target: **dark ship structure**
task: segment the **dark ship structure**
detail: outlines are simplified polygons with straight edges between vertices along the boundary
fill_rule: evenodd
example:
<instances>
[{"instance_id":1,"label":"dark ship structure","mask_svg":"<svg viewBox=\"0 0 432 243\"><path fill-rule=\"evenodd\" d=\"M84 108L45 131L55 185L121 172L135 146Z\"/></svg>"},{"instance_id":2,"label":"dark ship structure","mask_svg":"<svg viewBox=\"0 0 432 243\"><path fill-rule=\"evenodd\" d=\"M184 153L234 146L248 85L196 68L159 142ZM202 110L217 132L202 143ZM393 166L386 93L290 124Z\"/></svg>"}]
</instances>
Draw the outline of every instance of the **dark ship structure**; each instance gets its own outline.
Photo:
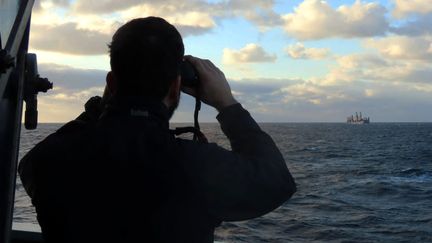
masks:
<instances>
[{"instance_id":1,"label":"dark ship structure","mask_svg":"<svg viewBox=\"0 0 432 243\"><path fill-rule=\"evenodd\" d=\"M370 122L370 118L368 117L362 117L362 113L358 114L356 111L355 115L356 116L352 115L348 117L347 118L347 123L350 124L369 124Z\"/></svg>"},{"instance_id":2,"label":"dark ship structure","mask_svg":"<svg viewBox=\"0 0 432 243\"><path fill-rule=\"evenodd\" d=\"M17 168L19 149L22 115L24 114L24 125L26 129L35 129L37 125L38 112L37 107L37 94L52 89L52 83L38 75L36 54L28 53L31 14L35 0L0 0L0 122L0 243L43 243L41 232L32 228L16 227L12 228L14 208Z\"/></svg>"}]
</instances>

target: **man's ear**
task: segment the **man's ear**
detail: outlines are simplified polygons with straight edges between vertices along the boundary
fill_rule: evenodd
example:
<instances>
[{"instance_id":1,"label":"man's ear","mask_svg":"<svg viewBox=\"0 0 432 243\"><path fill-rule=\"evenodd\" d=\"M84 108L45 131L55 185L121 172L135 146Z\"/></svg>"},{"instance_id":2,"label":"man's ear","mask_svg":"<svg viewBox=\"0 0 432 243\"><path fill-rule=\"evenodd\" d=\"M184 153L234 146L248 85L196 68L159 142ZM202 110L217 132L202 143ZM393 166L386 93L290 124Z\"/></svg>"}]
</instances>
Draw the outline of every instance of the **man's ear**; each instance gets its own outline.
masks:
<instances>
[{"instance_id":1,"label":"man's ear","mask_svg":"<svg viewBox=\"0 0 432 243\"><path fill-rule=\"evenodd\" d=\"M107 73L106 80L106 84L110 93L113 95L117 93L118 87L117 81L112 71L110 71Z\"/></svg>"},{"instance_id":2,"label":"man's ear","mask_svg":"<svg viewBox=\"0 0 432 243\"><path fill-rule=\"evenodd\" d=\"M175 102L177 102L179 98L180 94L181 84L181 76L179 75L171 84L170 86L168 95L169 99Z\"/></svg>"}]
</instances>

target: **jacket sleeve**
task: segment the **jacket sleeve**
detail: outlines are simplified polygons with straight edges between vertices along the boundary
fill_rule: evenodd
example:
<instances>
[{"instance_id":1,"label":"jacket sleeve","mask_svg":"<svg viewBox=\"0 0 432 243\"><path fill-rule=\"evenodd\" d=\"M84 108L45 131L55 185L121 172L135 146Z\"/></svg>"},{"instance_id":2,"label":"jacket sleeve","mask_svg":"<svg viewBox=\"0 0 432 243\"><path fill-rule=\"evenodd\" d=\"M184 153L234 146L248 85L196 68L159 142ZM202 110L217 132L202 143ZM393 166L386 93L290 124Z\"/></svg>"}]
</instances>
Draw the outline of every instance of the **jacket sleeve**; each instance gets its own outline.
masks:
<instances>
[{"instance_id":1,"label":"jacket sleeve","mask_svg":"<svg viewBox=\"0 0 432 243\"><path fill-rule=\"evenodd\" d=\"M247 111L239 104L235 104L224 109L217 117L223 131L230 141L232 152L213 144L201 144L188 154L193 154L193 158L185 162L186 172L193 181L197 188L204 197L211 214L221 221L234 221L250 219L266 214L278 207L291 197L296 190L296 185L279 150L269 135L263 132Z\"/></svg>"},{"instance_id":2,"label":"jacket sleeve","mask_svg":"<svg viewBox=\"0 0 432 243\"><path fill-rule=\"evenodd\" d=\"M27 153L21 160L18 166L18 172L23 186L25 190L31 199L34 200L36 192L37 185L38 171L41 171L41 168L54 152L52 152L57 150L52 148L55 143L55 134L52 134L40 142ZM49 174L45 167L43 171Z\"/></svg>"},{"instance_id":3,"label":"jacket sleeve","mask_svg":"<svg viewBox=\"0 0 432 243\"><path fill-rule=\"evenodd\" d=\"M57 130L55 133L51 134L34 146L21 160L18 166L18 172L23 186L30 198L34 198L37 185L37 171L42 171L47 174L51 171L52 165L44 167L54 156L59 156L60 150L58 146L64 147L68 147L65 143L60 137L62 133L71 133L82 130L83 126L85 125L85 121L77 119L66 124ZM79 117L84 117L89 116L83 112Z\"/></svg>"},{"instance_id":4,"label":"jacket sleeve","mask_svg":"<svg viewBox=\"0 0 432 243\"><path fill-rule=\"evenodd\" d=\"M18 166L18 172L23 186L30 198L33 198L34 194L34 189L33 162L32 158L33 154L33 151L30 151L22 158Z\"/></svg>"}]
</instances>

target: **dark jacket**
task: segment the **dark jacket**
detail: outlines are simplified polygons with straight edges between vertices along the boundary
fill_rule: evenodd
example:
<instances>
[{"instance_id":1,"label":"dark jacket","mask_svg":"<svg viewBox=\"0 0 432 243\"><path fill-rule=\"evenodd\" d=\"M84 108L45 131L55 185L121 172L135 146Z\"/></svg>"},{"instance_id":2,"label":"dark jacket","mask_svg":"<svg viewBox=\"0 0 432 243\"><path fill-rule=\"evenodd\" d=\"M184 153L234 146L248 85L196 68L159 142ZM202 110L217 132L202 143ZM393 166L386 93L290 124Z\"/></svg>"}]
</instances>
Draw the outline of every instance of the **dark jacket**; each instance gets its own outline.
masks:
<instances>
[{"instance_id":1,"label":"dark jacket","mask_svg":"<svg viewBox=\"0 0 432 243\"><path fill-rule=\"evenodd\" d=\"M37 145L21 161L19 170L24 186L32 198L45 239L50 242L213 242L214 229L223 221L238 221L258 217L272 211L290 198L297 188L281 154L272 139L262 131L247 111L238 104L225 108L217 117L223 131L231 142L232 152L212 143L202 143L176 138L169 132L168 109L162 104L135 99L115 101L106 109L98 120L84 113L81 118L67 124Z\"/></svg>"}]
</instances>

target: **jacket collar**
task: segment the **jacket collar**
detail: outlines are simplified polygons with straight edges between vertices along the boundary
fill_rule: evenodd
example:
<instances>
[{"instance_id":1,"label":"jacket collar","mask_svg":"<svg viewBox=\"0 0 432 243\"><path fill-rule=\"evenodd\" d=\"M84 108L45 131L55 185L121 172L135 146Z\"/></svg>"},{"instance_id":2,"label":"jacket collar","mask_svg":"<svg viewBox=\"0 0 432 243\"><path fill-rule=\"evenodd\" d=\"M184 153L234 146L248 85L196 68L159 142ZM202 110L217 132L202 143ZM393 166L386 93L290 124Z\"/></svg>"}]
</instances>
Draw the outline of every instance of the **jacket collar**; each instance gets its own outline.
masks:
<instances>
[{"instance_id":1,"label":"jacket collar","mask_svg":"<svg viewBox=\"0 0 432 243\"><path fill-rule=\"evenodd\" d=\"M135 96L127 96L123 97L114 97L110 99L103 112L101 118L105 117L118 116L126 116L140 118L152 117L156 118L168 126L169 116L169 110L163 102L156 100L143 97Z\"/></svg>"}]
</instances>

